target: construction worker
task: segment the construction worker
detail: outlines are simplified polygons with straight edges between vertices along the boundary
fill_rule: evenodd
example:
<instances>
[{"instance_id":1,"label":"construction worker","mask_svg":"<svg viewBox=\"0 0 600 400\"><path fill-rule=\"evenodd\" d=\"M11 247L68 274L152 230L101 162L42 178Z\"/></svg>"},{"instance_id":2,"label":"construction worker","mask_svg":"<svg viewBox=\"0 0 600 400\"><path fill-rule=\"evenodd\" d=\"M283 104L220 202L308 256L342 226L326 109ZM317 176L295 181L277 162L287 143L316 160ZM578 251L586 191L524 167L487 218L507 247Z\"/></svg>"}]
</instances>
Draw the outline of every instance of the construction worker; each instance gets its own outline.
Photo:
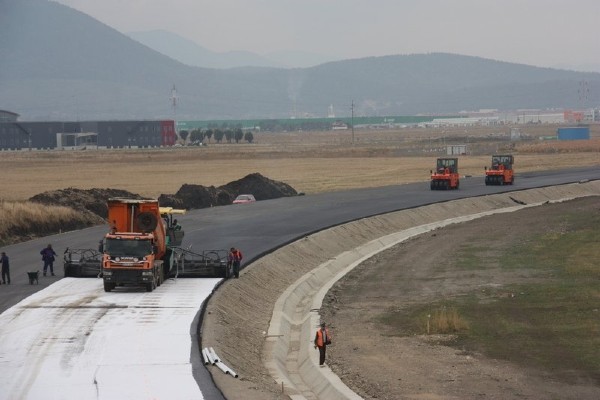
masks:
<instances>
[{"instance_id":1,"label":"construction worker","mask_svg":"<svg viewBox=\"0 0 600 400\"><path fill-rule=\"evenodd\" d=\"M42 255L42 259L44 263L43 268L43 275L46 276L48 268L49 267L51 275L51 276L55 276L54 272L53 271L53 264L55 260L56 253L53 249L51 244L48 244L47 247L41 250L40 253Z\"/></svg>"},{"instance_id":2,"label":"construction worker","mask_svg":"<svg viewBox=\"0 0 600 400\"><path fill-rule=\"evenodd\" d=\"M314 343L315 349L319 349L319 364L322 368L324 366L326 351L326 346L330 344L332 339L326 324L322 322L319 329L316 332Z\"/></svg>"},{"instance_id":3,"label":"construction worker","mask_svg":"<svg viewBox=\"0 0 600 400\"><path fill-rule=\"evenodd\" d=\"M9 258L4 251L3 253L2 251L0 258L1 271L2 279L2 284L10 284L11 280L10 279L9 262Z\"/></svg>"},{"instance_id":4,"label":"construction worker","mask_svg":"<svg viewBox=\"0 0 600 400\"><path fill-rule=\"evenodd\" d=\"M240 264L243 257L241 251L235 248L236 247L231 247L229 254L228 259L229 266L233 267L233 273L235 277L235 278L239 278L239 276Z\"/></svg>"}]
</instances>

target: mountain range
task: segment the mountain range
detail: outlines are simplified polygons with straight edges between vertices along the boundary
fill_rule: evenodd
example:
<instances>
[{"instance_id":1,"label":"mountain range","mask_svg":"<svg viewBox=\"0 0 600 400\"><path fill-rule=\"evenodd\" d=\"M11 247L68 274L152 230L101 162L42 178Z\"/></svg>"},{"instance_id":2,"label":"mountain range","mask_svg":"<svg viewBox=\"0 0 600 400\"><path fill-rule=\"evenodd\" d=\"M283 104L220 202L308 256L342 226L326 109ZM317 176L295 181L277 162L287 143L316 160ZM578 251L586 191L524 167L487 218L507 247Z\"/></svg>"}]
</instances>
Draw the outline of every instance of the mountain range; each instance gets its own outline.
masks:
<instances>
[{"instance_id":1,"label":"mountain range","mask_svg":"<svg viewBox=\"0 0 600 400\"><path fill-rule=\"evenodd\" d=\"M328 62L311 67L295 68L261 66L226 68L211 68L188 65L149 47L83 13L55 2L43 0L0 0L0 108L20 114L22 120L156 119L161 118L192 119L254 119L304 117L325 117L331 108L340 116L348 116L352 110L356 116L434 114L452 114L462 110L493 109L507 110L579 108L599 104L600 74L536 67L468 56L441 53L386 56Z\"/></svg>"},{"instance_id":2,"label":"mountain range","mask_svg":"<svg viewBox=\"0 0 600 400\"><path fill-rule=\"evenodd\" d=\"M213 68L231 68L252 66L253 67L294 68L306 68L334 60L320 54L292 51L283 51L273 52L263 55L245 51L216 52L209 50L194 42L171 32L159 30L128 32L126 35L152 49L190 66Z\"/></svg>"}]
</instances>

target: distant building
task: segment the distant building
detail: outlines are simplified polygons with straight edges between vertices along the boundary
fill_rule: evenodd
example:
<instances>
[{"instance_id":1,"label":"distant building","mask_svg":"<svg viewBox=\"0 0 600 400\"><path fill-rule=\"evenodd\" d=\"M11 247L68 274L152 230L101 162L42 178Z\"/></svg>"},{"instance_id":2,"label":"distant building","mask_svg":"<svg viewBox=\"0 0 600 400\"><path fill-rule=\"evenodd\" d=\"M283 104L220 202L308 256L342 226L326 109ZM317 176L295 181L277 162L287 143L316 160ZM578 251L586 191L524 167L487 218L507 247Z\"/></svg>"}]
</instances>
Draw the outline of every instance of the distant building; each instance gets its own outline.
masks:
<instances>
[{"instance_id":1,"label":"distant building","mask_svg":"<svg viewBox=\"0 0 600 400\"><path fill-rule=\"evenodd\" d=\"M558 140L590 140L590 131L589 126L577 126L575 127L565 127L557 129L557 136Z\"/></svg>"},{"instance_id":2,"label":"distant building","mask_svg":"<svg viewBox=\"0 0 600 400\"><path fill-rule=\"evenodd\" d=\"M347 124L342 121L334 121L336 122L332 123L332 130L347 130L348 128L348 124Z\"/></svg>"},{"instance_id":3,"label":"distant building","mask_svg":"<svg viewBox=\"0 0 600 400\"><path fill-rule=\"evenodd\" d=\"M466 155L467 153L467 145L448 145L446 151L447 155Z\"/></svg>"},{"instance_id":4,"label":"distant building","mask_svg":"<svg viewBox=\"0 0 600 400\"><path fill-rule=\"evenodd\" d=\"M16 122L19 116L19 114L12 112L4 110L0 110L0 123L5 122Z\"/></svg>"},{"instance_id":5,"label":"distant building","mask_svg":"<svg viewBox=\"0 0 600 400\"><path fill-rule=\"evenodd\" d=\"M420 126L429 127L459 126L490 125L495 125L499 123L499 118L495 116L489 117L471 117L449 118L435 118L431 121L420 124Z\"/></svg>"},{"instance_id":6,"label":"distant building","mask_svg":"<svg viewBox=\"0 0 600 400\"><path fill-rule=\"evenodd\" d=\"M78 146L82 144L86 144L109 148L138 147L150 147L171 146L175 144L176 139L175 124L174 120L160 120L158 121L94 121L72 122L0 122L0 149L6 150L35 149L53 149L59 146L64 147ZM82 143L80 139L84 137L86 141ZM84 135L76 135L84 132Z\"/></svg>"},{"instance_id":7,"label":"distant building","mask_svg":"<svg viewBox=\"0 0 600 400\"><path fill-rule=\"evenodd\" d=\"M521 132L519 128L511 128L510 131L510 140L513 141L517 141L521 139Z\"/></svg>"},{"instance_id":8,"label":"distant building","mask_svg":"<svg viewBox=\"0 0 600 400\"><path fill-rule=\"evenodd\" d=\"M566 110L565 112L564 110L564 121L570 123L579 123L583 121L584 119L585 113L581 111Z\"/></svg>"}]
</instances>

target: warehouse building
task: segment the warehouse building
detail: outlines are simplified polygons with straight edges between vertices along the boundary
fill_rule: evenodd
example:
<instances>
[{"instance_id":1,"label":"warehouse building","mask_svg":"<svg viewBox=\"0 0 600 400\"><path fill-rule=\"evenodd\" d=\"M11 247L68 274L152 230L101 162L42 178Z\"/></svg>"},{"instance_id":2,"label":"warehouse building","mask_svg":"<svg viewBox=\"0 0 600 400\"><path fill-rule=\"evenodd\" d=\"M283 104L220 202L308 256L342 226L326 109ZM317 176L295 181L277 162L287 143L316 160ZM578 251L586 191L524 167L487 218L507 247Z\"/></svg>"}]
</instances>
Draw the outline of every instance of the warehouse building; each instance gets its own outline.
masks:
<instances>
[{"instance_id":1,"label":"warehouse building","mask_svg":"<svg viewBox=\"0 0 600 400\"><path fill-rule=\"evenodd\" d=\"M18 122L16 113L3 112L15 117L11 120L0 119L0 150L40 149L51 149L86 145L109 148L145 148L149 147L172 146L176 141L175 122L171 120L149 121L98 121L64 122Z\"/></svg>"},{"instance_id":2,"label":"warehouse building","mask_svg":"<svg viewBox=\"0 0 600 400\"><path fill-rule=\"evenodd\" d=\"M4 110L0 110L0 123L5 122L16 122L19 116L19 114Z\"/></svg>"}]
</instances>

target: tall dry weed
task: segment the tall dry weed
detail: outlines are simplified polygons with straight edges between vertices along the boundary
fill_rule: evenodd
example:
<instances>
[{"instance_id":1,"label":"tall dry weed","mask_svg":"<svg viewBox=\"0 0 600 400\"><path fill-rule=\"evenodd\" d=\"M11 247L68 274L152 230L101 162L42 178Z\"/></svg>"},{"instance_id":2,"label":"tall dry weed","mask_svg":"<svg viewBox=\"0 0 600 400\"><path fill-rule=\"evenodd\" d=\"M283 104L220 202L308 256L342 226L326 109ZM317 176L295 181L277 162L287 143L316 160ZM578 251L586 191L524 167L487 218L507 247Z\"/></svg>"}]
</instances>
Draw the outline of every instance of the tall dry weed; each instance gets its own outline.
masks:
<instances>
[{"instance_id":1,"label":"tall dry weed","mask_svg":"<svg viewBox=\"0 0 600 400\"><path fill-rule=\"evenodd\" d=\"M441 307L428 316L428 333L446 334L455 333L468 329L468 324L459 314L458 310L454 308Z\"/></svg>"},{"instance_id":2,"label":"tall dry weed","mask_svg":"<svg viewBox=\"0 0 600 400\"><path fill-rule=\"evenodd\" d=\"M102 219L89 213L85 213L74 210L67 207L42 205L38 203L5 201L0 200L0 244L5 245L41 236L58 233L71 230L79 229L97 224L102 223Z\"/></svg>"}]
</instances>

